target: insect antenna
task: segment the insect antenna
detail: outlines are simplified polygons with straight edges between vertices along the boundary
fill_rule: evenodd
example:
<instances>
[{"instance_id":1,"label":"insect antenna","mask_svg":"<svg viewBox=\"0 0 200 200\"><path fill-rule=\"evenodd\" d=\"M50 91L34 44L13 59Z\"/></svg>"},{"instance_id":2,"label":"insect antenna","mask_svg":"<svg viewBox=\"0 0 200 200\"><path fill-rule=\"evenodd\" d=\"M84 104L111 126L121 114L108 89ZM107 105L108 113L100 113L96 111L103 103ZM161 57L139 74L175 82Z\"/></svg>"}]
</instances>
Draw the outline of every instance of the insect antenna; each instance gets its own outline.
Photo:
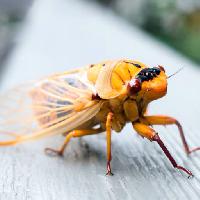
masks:
<instances>
[{"instance_id":1,"label":"insect antenna","mask_svg":"<svg viewBox=\"0 0 200 200\"><path fill-rule=\"evenodd\" d=\"M181 71L182 71L184 67L181 68L174 73L167 77L167 79L168 79L175 75Z\"/></svg>"}]
</instances>

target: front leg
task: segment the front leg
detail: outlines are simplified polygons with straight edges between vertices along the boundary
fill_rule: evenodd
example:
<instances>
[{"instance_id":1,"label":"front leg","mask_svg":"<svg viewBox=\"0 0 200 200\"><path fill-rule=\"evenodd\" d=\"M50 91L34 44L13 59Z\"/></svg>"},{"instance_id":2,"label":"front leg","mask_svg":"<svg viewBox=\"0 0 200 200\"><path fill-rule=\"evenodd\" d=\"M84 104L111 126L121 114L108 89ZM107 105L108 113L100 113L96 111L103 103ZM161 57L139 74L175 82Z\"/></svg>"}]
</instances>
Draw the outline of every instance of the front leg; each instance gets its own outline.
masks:
<instances>
[{"instance_id":1,"label":"front leg","mask_svg":"<svg viewBox=\"0 0 200 200\"><path fill-rule=\"evenodd\" d=\"M111 171L111 165L110 163L112 158L111 151L111 128L113 113L111 112L109 112L107 116L106 125L106 131L107 147L107 171L106 175L113 175L113 173Z\"/></svg>"},{"instance_id":2,"label":"front leg","mask_svg":"<svg viewBox=\"0 0 200 200\"><path fill-rule=\"evenodd\" d=\"M155 131L155 130L151 128L145 124L138 122L134 122L136 123L132 123L133 127L136 131L137 133L146 138L150 140L151 141L156 141L159 145L169 160L173 166L173 167L181 170L185 172L190 176L192 176L192 172L191 172L185 168L181 166L177 165L176 161L175 160L170 153L162 141L159 136Z\"/></svg>"},{"instance_id":3,"label":"front leg","mask_svg":"<svg viewBox=\"0 0 200 200\"><path fill-rule=\"evenodd\" d=\"M191 149L190 149L188 144L187 143L183 130L183 129L180 123L174 118L167 116L162 115L158 115L156 116L146 116L142 118L141 117L141 122L142 120L145 124L152 125L171 125L173 124L177 126L179 131L182 142L186 153L189 154L195 151L200 150L200 147L195 148Z\"/></svg>"}]
</instances>

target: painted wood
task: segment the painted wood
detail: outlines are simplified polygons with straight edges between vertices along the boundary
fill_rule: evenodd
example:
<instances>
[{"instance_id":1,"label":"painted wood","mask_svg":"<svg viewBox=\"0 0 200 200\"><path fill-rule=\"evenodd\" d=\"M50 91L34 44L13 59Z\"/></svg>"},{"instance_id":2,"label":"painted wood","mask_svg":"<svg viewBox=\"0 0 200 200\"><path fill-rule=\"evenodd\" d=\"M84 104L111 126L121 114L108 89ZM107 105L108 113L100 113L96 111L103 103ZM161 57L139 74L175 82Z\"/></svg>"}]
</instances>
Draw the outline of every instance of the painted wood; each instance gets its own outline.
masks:
<instances>
[{"instance_id":1,"label":"painted wood","mask_svg":"<svg viewBox=\"0 0 200 200\"><path fill-rule=\"evenodd\" d=\"M96 136L88 136L81 139L73 139L66 150L64 158L46 156L42 150L46 147L58 147L62 142L64 138L59 136L25 144L0 149L0 200L42 200L111 199L190 199L200 199L200 151L188 157L184 153L177 129L173 126L165 127L155 127L178 163L185 166L193 172L195 177L189 180L184 173L174 170L156 143L140 138L128 124L120 134L113 133L113 159L112 163L114 176L110 177L105 176L106 164L106 143L104 134ZM168 95L164 98L152 103L149 113L168 114L179 119L182 123L190 146L194 147L200 144L199 124L200 120L198 116L200 114L198 89L200 84L200 72L196 65L179 54L150 36L131 26L106 9L86 1L76 0L72 1L58 0L39 0L34 3L24 24L22 31L16 39L17 45L6 65L7 67L1 89L4 90L18 83L38 78L51 73L63 71L90 63L98 62L102 60L116 58L133 58L153 66L160 64L164 66L169 75L181 67L185 67L183 71L169 80Z\"/></svg>"}]
</instances>

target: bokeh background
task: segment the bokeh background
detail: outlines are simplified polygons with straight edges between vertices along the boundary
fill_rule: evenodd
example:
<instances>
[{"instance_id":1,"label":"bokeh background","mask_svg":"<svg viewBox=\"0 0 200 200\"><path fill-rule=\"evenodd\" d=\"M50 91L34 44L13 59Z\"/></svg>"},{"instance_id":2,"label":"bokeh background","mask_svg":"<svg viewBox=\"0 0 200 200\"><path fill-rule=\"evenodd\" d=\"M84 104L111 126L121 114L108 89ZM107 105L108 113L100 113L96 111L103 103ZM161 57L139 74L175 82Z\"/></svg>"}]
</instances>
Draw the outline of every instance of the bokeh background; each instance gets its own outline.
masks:
<instances>
[{"instance_id":1,"label":"bokeh background","mask_svg":"<svg viewBox=\"0 0 200 200\"><path fill-rule=\"evenodd\" d=\"M4 69L4 65L7 58L8 59L13 47L14 47L15 39L20 31L20 27L22 27L23 23L23 19L24 19L29 9L32 4L32 0L0 0L0 76L2 76L2 70Z\"/></svg>"},{"instance_id":2,"label":"bokeh background","mask_svg":"<svg viewBox=\"0 0 200 200\"><path fill-rule=\"evenodd\" d=\"M198 64L200 63L200 0L167 0L163 1L157 0L84 0L93 2L96 1L107 9L111 9L118 15L125 19L131 24L139 27L143 30L151 34L156 38L164 42L192 60ZM0 68L2 71L4 62L8 57L8 56L11 51L18 33L19 33L26 15L34 0L0 0Z\"/></svg>"},{"instance_id":3,"label":"bokeh background","mask_svg":"<svg viewBox=\"0 0 200 200\"><path fill-rule=\"evenodd\" d=\"M158 39L166 43L179 51L194 61L200 63L200 0L163 0L165 1L157 0L96 0L101 4L115 11L116 14L128 20L131 24L136 25L145 31L151 34Z\"/></svg>"}]
</instances>

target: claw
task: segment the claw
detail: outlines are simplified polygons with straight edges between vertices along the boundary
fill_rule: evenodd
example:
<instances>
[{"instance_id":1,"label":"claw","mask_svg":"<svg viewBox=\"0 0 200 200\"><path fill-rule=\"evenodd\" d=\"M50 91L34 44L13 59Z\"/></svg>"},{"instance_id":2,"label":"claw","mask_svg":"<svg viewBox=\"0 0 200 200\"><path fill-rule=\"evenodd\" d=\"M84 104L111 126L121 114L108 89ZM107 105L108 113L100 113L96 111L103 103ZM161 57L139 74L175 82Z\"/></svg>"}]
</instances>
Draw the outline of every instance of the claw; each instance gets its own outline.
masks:
<instances>
[{"instance_id":1,"label":"claw","mask_svg":"<svg viewBox=\"0 0 200 200\"><path fill-rule=\"evenodd\" d=\"M63 156L63 152L59 150L51 149L53 148L45 148L45 150L44 150L47 155L52 156Z\"/></svg>"},{"instance_id":2,"label":"claw","mask_svg":"<svg viewBox=\"0 0 200 200\"><path fill-rule=\"evenodd\" d=\"M114 175L111 171L110 161L109 163L108 161L107 166L107 171L106 175L110 175L113 176Z\"/></svg>"},{"instance_id":3,"label":"claw","mask_svg":"<svg viewBox=\"0 0 200 200\"><path fill-rule=\"evenodd\" d=\"M107 171L106 176L108 175L113 176L114 175L111 171Z\"/></svg>"},{"instance_id":4,"label":"claw","mask_svg":"<svg viewBox=\"0 0 200 200\"><path fill-rule=\"evenodd\" d=\"M198 147L193 149L192 149L187 152L188 156L191 152L192 153L196 151L200 150L200 147Z\"/></svg>"},{"instance_id":5,"label":"claw","mask_svg":"<svg viewBox=\"0 0 200 200\"><path fill-rule=\"evenodd\" d=\"M175 168L179 169L185 172L189 175L188 178L195 176L193 175L192 172L185 168L181 166L176 166Z\"/></svg>"}]
</instances>

